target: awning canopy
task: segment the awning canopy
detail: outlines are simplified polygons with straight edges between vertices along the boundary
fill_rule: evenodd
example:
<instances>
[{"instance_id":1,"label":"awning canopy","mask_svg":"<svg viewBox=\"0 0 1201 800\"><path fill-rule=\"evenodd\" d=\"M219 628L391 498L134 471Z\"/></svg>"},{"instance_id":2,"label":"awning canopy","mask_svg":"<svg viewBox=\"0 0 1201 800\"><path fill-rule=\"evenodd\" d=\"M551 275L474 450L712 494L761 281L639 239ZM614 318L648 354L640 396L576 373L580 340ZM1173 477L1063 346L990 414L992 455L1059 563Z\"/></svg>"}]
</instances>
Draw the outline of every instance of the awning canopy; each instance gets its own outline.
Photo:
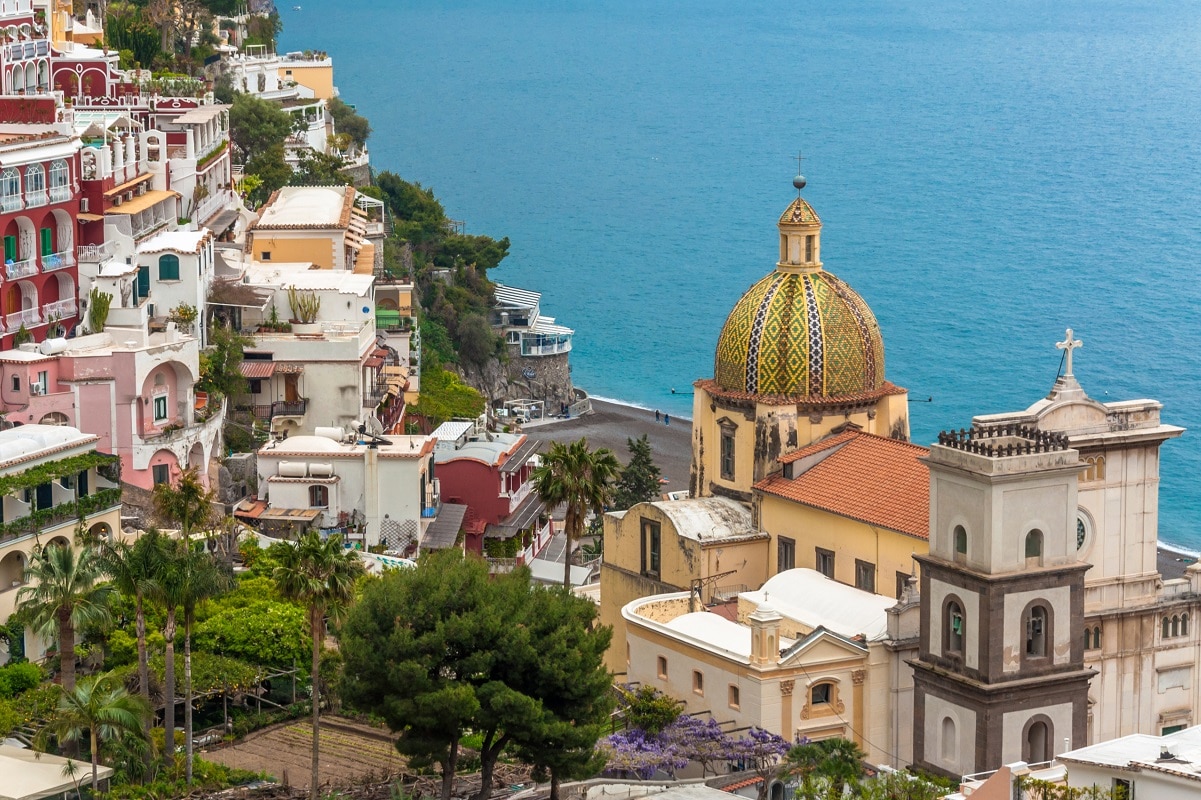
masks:
<instances>
[{"instance_id":1,"label":"awning canopy","mask_svg":"<svg viewBox=\"0 0 1201 800\"><path fill-rule=\"evenodd\" d=\"M382 358L373 356L368 358L364 362L364 366L371 368L376 368L380 367L384 363Z\"/></svg>"},{"instance_id":2,"label":"awning canopy","mask_svg":"<svg viewBox=\"0 0 1201 800\"><path fill-rule=\"evenodd\" d=\"M240 371L243 376L249 379L266 379L272 377L275 371L276 365L274 361L254 360L250 361L244 360L240 364Z\"/></svg>"},{"instance_id":3,"label":"awning canopy","mask_svg":"<svg viewBox=\"0 0 1201 800\"><path fill-rule=\"evenodd\" d=\"M421 546L422 550L446 549L455 545L467 510L467 505L448 503L443 503L437 516L422 535Z\"/></svg>"},{"instance_id":4,"label":"awning canopy","mask_svg":"<svg viewBox=\"0 0 1201 800\"><path fill-rule=\"evenodd\" d=\"M107 210L107 214L125 214L132 215L146 210L163 201L180 197L179 193L174 191L153 190L124 203L119 206L115 206Z\"/></svg>"},{"instance_id":5,"label":"awning canopy","mask_svg":"<svg viewBox=\"0 0 1201 800\"><path fill-rule=\"evenodd\" d=\"M258 518L265 521L312 522L322 513L322 509L297 509L268 507Z\"/></svg>"},{"instance_id":6,"label":"awning canopy","mask_svg":"<svg viewBox=\"0 0 1201 800\"><path fill-rule=\"evenodd\" d=\"M74 792L77 788L77 781L80 786L90 786L92 776L91 766L86 762L8 745L0 745L0 798L13 798L17 800L40 800L59 796L66 792ZM101 765L97 769L97 776L100 781L107 781L113 774L113 768ZM75 778L64 770L70 763Z\"/></svg>"},{"instance_id":7,"label":"awning canopy","mask_svg":"<svg viewBox=\"0 0 1201 800\"><path fill-rule=\"evenodd\" d=\"M485 538L508 539L532 527L543 512L544 504L539 496L535 493L531 492L511 514L499 524L488 524L485 530Z\"/></svg>"},{"instance_id":8,"label":"awning canopy","mask_svg":"<svg viewBox=\"0 0 1201 800\"><path fill-rule=\"evenodd\" d=\"M499 469L500 473L510 473L519 470L533 455L539 451L542 445L542 440L537 440L527 439L513 454L509 456Z\"/></svg>"},{"instance_id":9,"label":"awning canopy","mask_svg":"<svg viewBox=\"0 0 1201 800\"><path fill-rule=\"evenodd\" d=\"M208 228L217 234L222 234L238 220L238 211L231 209L226 209L218 212L208 220L203 222L203 226Z\"/></svg>"}]
</instances>

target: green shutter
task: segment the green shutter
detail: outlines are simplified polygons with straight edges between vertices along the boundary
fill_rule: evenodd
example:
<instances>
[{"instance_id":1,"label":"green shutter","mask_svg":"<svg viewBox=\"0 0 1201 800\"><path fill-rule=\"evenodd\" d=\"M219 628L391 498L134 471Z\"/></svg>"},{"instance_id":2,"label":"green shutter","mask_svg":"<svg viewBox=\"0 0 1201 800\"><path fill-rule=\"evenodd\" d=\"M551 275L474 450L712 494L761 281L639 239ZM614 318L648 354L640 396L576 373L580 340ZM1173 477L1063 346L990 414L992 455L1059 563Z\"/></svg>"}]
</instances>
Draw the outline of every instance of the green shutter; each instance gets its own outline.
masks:
<instances>
[{"instance_id":1,"label":"green shutter","mask_svg":"<svg viewBox=\"0 0 1201 800\"><path fill-rule=\"evenodd\" d=\"M54 253L53 246L53 237L51 228L42 228L40 231L41 255L46 256Z\"/></svg>"},{"instance_id":2,"label":"green shutter","mask_svg":"<svg viewBox=\"0 0 1201 800\"><path fill-rule=\"evenodd\" d=\"M4 237L4 251L5 261L17 261L17 241L15 236L9 235Z\"/></svg>"}]
</instances>

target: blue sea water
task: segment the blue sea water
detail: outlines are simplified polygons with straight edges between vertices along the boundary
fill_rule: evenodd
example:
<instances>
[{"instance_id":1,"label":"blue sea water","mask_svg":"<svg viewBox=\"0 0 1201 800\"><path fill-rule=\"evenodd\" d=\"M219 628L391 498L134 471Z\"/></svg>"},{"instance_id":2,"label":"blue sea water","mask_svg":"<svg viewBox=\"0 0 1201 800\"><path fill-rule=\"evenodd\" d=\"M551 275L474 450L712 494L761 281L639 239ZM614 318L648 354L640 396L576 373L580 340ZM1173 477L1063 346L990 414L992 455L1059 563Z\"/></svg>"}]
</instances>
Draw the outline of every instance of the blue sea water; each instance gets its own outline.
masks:
<instances>
[{"instance_id":1,"label":"blue sea water","mask_svg":"<svg viewBox=\"0 0 1201 800\"><path fill-rule=\"evenodd\" d=\"M888 379L910 389L913 439L926 444L943 428L967 426L972 415L1019 409L1047 394L1061 363L1055 344L1071 326L1086 345L1075 356L1075 373L1098 400L1152 397L1164 403L1163 420L1194 430L1161 451L1160 539L1201 549L1201 328L1198 324L1201 223L1201 2L890 0L816 0L803 4L732 0L444 0L305 0L300 11L284 4L282 48L330 51L343 97L372 120L372 164L433 187L453 217L465 220L469 231L512 238L511 254L492 278L543 293L543 310L575 329L574 380L595 394L689 416L691 381L712 375L715 338L732 304L777 258L775 221L791 198L796 151L804 151L805 195L823 219L823 261L867 299L885 332Z\"/></svg>"}]
</instances>

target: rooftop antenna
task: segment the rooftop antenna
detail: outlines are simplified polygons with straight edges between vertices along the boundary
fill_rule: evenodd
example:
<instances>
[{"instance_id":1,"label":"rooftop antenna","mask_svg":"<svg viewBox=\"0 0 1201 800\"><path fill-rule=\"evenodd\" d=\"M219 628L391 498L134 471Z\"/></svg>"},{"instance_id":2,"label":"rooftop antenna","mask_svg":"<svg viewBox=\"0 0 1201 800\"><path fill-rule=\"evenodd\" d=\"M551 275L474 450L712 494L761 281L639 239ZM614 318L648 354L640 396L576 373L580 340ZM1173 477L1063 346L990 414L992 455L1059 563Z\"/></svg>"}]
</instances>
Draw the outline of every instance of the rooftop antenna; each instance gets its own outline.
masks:
<instances>
[{"instance_id":1,"label":"rooftop antenna","mask_svg":"<svg viewBox=\"0 0 1201 800\"><path fill-rule=\"evenodd\" d=\"M798 197L800 197L800 192L806 185L806 180L801 171L801 165L804 158L799 150L796 158L798 165L797 173L793 180L793 184L797 191Z\"/></svg>"}]
</instances>

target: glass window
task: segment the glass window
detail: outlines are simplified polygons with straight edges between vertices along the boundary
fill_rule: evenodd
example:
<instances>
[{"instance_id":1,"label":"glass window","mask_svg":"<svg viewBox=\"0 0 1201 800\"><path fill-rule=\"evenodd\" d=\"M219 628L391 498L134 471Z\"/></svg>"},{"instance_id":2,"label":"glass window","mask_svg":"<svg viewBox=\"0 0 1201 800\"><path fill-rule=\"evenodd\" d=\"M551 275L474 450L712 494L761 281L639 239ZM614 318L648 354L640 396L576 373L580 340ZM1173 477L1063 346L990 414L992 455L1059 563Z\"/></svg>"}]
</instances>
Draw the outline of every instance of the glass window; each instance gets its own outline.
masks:
<instances>
[{"instance_id":1,"label":"glass window","mask_svg":"<svg viewBox=\"0 0 1201 800\"><path fill-rule=\"evenodd\" d=\"M864 591L875 593L875 588L876 580L875 576L876 568L874 564L856 559L856 587Z\"/></svg>"},{"instance_id":2,"label":"glass window","mask_svg":"<svg viewBox=\"0 0 1201 800\"><path fill-rule=\"evenodd\" d=\"M50 186L52 190L67 188L69 183L69 168L66 161L61 159L52 162L50 170Z\"/></svg>"},{"instance_id":3,"label":"glass window","mask_svg":"<svg viewBox=\"0 0 1201 800\"><path fill-rule=\"evenodd\" d=\"M660 575L661 561L661 528L659 523L643 518L641 525L641 545L642 549L641 566L642 575L658 579Z\"/></svg>"},{"instance_id":4,"label":"glass window","mask_svg":"<svg viewBox=\"0 0 1201 800\"><path fill-rule=\"evenodd\" d=\"M1025 541L1025 557L1028 559L1041 559L1043 550L1043 534L1039 529L1033 529L1027 535Z\"/></svg>"},{"instance_id":5,"label":"glass window","mask_svg":"<svg viewBox=\"0 0 1201 800\"><path fill-rule=\"evenodd\" d=\"M177 256L171 254L167 254L160 257L158 262L159 272L159 280L180 280L180 262Z\"/></svg>"},{"instance_id":6,"label":"glass window","mask_svg":"<svg viewBox=\"0 0 1201 800\"><path fill-rule=\"evenodd\" d=\"M6 211L20 210L23 206L21 191L21 180L19 170L9 167L0 174L0 206Z\"/></svg>"},{"instance_id":7,"label":"glass window","mask_svg":"<svg viewBox=\"0 0 1201 800\"><path fill-rule=\"evenodd\" d=\"M954 540L955 552L958 554L967 554L967 534L966 529L962 526L956 526L954 529Z\"/></svg>"},{"instance_id":8,"label":"glass window","mask_svg":"<svg viewBox=\"0 0 1201 800\"><path fill-rule=\"evenodd\" d=\"M735 433L733 429L723 428L721 432L721 438L720 442L721 450L720 454L721 458L721 478L724 480L734 480L735 476Z\"/></svg>"},{"instance_id":9,"label":"glass window","mask_svg":"<svg viewBox=\"0 0 1201 800\"><path fill-rule=\"evenodd\" d=\"M811 690L811 705L827 704L831 702L833 686L831 683L825 682L814 685Z\"/></svg>"},{"instance_id":10,"label":"glass window","mask_svg":"<svg viewBox=\"0 0 1201 800\"><path fill-rule=\"evenodd\" d=\"M169 465L163 464L159 464L152 467L152 477L154 485L164 484L168 483L170 478Z\"/></svg>"},{"instance_id":11,"label":"glass window","mask_svg":"<svg viewBox=\"0 0 1201 800\"><path fill-rule=\"evenodd\" d=\"M704 696L704 680L703 673L698 670L693 670L693 693Z\"/></svg>"},{"instance_id":12,"label":"glass window","mask_svg":"<svg viewBox=\"0 0 1201 800\"><path fill-rule=\"evenodd\" d=\"M165 395L161 395L154 398L153 403L154 422L160 422L166 420L168 415L167 405L169 401Z\"/></svg>"},{"instance_id":13,"label":"glass window","mask_svg":"<svg viewBox=\"0 0 1201 800\"><path fill-rule=\"evenodd\" d=\"M26 204L30 206L46 204L46 194L45 171L43 167L35 164L26 168L25 178L26 198Z\"/></svg>"},{"instance_id":14,"label":"glass window","mask_svg":"<svg viewBox=\"0 0 1201 800\"><path fill-rule=\"evenodd\" d=\"M835 554L831 551L820 548L815 548L815 569L827 577L833 579L835 574Z\"/></svg>"},{"instance_id":15,"label":"glass window","mask_svg":"<svg viewBox=\"0 0 1201 800\"><path fill-rule=\"evenodd\" d=\"M309 495L310 507L317 508L327 508L329 504L328 499L328 487L324 485L314 485L309 487Z\"/></svg>"},{"instance_id":16,"label":"glass window","mask_svg":"<svg viewBox=\"0 0 1201 800\"><path fill-rule=\"evenodd\" d=\"M795 553L796 547L795 540L787 537L778 537L778 566L777 571L781 572L795 568Z\"/></svg>"},{"instance_id":17,"label":"glass window","mask_svg":"<svg viewBox=\"0 0 1201 800\"><path fill-rule=\"evenodd\" d=\"M730 684L728 688L728 703L731 708L738 709L740 706L740 691L738 686Z\"/></svg>"}]
</instances>

